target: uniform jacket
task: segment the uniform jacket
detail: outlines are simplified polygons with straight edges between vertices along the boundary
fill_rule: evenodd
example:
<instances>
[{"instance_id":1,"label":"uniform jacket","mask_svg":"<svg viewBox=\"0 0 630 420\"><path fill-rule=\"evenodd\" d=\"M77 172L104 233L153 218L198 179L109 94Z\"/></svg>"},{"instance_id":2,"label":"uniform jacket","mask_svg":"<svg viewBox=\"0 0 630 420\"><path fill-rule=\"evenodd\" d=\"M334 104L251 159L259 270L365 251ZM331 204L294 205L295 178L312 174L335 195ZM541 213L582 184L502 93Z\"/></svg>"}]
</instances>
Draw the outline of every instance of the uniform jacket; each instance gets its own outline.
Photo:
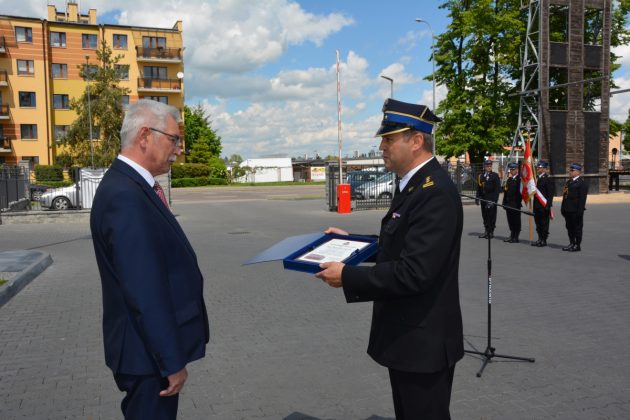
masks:
<instances>
[{"instance_id":1,"label":"uniform jacket","mask_svg":"<svg viewBox=\"0 0 630 420\"><path fill-rule=\"evenodd\" d=\"M502 203L504 205L515 208L522 208L522 198L520 188L520 176L516 175L518 176L513 177L511 176L508 178L504 187L504 193Z\"/></svg>"},{"instance_id":2,"label":"uniform jacket","mask_svg":"<svg viewBox=\"0 0 630 420\"><path fill-rule=\"evenodd\" d=\"M171 212L160 200L157 194L135 170L116 158L98 187L93 203L90 222L95 252L101 278L103 306L103 332L106 364L115 373L139 375L158 374L164 377L180 370L189 362L203 357L209 337L208 320L203 295L203 278L197 263L196 255L181 228Z\"/></svg>"},{"instance_id":3,"label":"uniform jacket","mask_svg":"<svg viewBox=\"0 0 630 420\"><path fill-rule=\"evenodd\" d=\"M588 185L581 176L574 180L570 178L565 184L563 191L563 198L561 208L561 213L577 213L584 212L588 191Z\"/></svg>"},{"instance_id":4,"label":"uniform jacket","mask_svg":"<svg viewBox=\"0 0 630 420\"><path fill-rule=\"evenodd\" d=\"M368 352L375 361L387 367L403 371L426 373L437 371L453 365L463 356L463 336L458 287L458 272L463 216L461 200L452 181L436 160L432 159L414 175L401 193L395 196L390 209L382 220L376 264L372 266L345 266L342 273L342 283L347 302L374 301L372 322Z\"/></svg>"},{"instance_id":5,"label":"uniform jacket","mask_svg":"<svg viewBox=\"0 0 630 420\"><path fill-rule=\"evenodd\" d=\"M547 199L547 209L551 208L553 204L553 199L555 195L555 184L553 180L547 175L549 174L543 173L538 179L536 185L537 190ZM533 206L534 210L542 210L543 208L542 204L535 197L533 201Z\"/></svg>"},{"instance_id":6,"label":"uniform jacket","mask_svg":"<svg viewBox=\"0 0 630 420\"><path fill-rule=\"evenodd\" d=\"M488 172L484 172L478 175L477 180L477 190L476 197L479 198L491 201L497 203L501 189L501 184L500 180L498 176L495 172Z\"/></svg>"}]
</instances>

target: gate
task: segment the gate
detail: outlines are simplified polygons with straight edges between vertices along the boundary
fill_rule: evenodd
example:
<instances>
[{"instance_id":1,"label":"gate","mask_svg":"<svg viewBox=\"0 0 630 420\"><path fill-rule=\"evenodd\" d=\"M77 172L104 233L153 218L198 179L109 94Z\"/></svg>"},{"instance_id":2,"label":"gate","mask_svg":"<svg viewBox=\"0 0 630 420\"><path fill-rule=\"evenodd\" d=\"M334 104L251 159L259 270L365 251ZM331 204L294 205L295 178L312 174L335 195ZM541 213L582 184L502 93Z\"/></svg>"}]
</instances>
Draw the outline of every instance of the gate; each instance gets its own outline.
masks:
<instances>
[{"instance_id":1,"label":"gate","mask_svg":"<svg viewBox=\"0 0 630 420\"><path fill-rule=\"evenodd\" d=\"M17 201L28 196L29 176L28 169L20 166L10 166L2 165L0 168L0 211L3 210L8 209L9 203Z\"/></svg>"}]
</instances>

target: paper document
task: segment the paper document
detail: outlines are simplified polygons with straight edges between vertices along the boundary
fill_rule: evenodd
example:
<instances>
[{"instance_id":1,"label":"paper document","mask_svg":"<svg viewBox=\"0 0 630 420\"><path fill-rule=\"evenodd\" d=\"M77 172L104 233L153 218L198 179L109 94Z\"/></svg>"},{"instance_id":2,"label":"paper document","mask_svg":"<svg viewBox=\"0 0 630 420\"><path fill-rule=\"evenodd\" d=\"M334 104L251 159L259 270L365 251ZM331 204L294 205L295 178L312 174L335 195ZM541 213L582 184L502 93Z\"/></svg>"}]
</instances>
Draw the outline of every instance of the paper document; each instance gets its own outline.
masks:
<instances>
[{"instance_id":1,"label":"paper document","mask_svg":"<svg viewBox=\"0 0 630 420\"><path fill-rule=\"evenodd\" d=\"M320 245L312 250L297 258L297 260L319 263L335 261L338 262L345 260L354 253L370 245L369 242L356 241L340 239L332 239Z\"/></svg>"}]
</instances>

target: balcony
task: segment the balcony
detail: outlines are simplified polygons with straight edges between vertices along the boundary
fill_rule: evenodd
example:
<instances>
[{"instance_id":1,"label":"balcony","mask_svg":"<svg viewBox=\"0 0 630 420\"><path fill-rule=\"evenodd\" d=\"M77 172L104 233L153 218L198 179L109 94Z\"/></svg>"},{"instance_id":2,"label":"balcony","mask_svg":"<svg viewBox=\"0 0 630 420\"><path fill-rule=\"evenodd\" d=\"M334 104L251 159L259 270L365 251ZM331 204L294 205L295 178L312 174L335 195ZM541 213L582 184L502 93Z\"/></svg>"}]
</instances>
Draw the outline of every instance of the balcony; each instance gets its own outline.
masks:
<instances>
[{"instance_id":1,"label":"balcony","mask_svg":"<svg viewBox=\"0 0 630 420\"><path fill-rule=\"evenodd\" d=\"M0 36L0 53L2 54L6 53L5 38L4 36Z\"/></svg>"},{"instance_id":2,"label":"balcony","mask_svg":"<svg viewBox=\"0 0 630 420\"><path fill-rule=\"evenodd\" d=\"M182 62L182 48L172 48L160 47L152 48L136 47L137 61L154 62L166 62L177 63Z\"/></svg>"},{"instance_id":3,"label":"balcony","mask_svg":"<svg viewBox=\"0 0 630 420\"><path fill-rule=\"evenodd\" d=\"M3 136L5 137L0 137L0 153L11 153L12 151L11 141L9 137L7 136Z\"/></svg>"},{"instance_id":4,"label":"balcony","mask_svg":"<svg viewBox=\"0 0 630 420\"><path fill-rule=\"evenodd\" d=\"M3 70L0 70L0 87L8 86L8 76L7 71Z\"/></svg>"},{"instance_id":5,"label":"balcony","mask_svg":"<svg viewBox=\"0 0 630 420\"><path fill-rule=\"evenodd\" d=\"M181 92L182 88L182 83L181 79L166 79L144 78L138 78L138 91L151 92Z\"/></svg>"},{"instance_id":6,"label":"balcony","mask_svg":"<svg viewBox=\"0 0 630 420\"><path fill-rule=\"evenodd\" d=\"M0 105L0 120L6 120L10 119L10 110L9 105L3 104L4 105Z\"/></svg>"}]
</instances>

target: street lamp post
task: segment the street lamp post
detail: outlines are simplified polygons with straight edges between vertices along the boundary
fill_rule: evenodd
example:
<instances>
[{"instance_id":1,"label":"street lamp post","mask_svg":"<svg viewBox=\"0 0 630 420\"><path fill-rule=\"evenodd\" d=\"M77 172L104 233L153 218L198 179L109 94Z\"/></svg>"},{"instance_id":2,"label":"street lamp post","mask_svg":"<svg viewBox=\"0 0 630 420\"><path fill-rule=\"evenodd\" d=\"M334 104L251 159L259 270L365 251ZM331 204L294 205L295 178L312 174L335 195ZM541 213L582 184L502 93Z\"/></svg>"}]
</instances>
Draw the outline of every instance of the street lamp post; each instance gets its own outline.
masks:
<instances>
[{"instance_id":1,"label":"street lamp post","mask_svg":"<svg viewBox=\"0 0 630 420\"><path fill-rule=\"evenodd\" d=\"M431 44L432 78L432 92L433 98L432 111L436 114L436 91L435 82L436 84L435 77L435 56L434 41L435 37L431 26L429 22L420 18L416 18L415 21L419 23L425 23L428 27L431 33ZM435 156L435 144L436 142L434 137L433 148L433 153Z\"/></svg>"},{"instance_id":2,"label":"street lamp post","mask_svg":"<svg viewBox=\"0 0 630 420\"><path fill-rule=\"evenodd\" d=\"M380 77L389 81L390 83L390 97L393 98L394 98L394 82L392 78L382 75Z\"/></svg>"},{"instance_id":3,"label":"street lamp post","mask_svg":"<svg viewBox=\"0 0 630 420\"><path fill-rule=\"evenodd\" d=\"M94 168L94 155L93 134L92 123L91 108L90 85L90 78L89 59L89 55L85 55L86 63L86 67L85 72L87 80L87 91L88 107L89 129L89 137L91 157L91 167Z\"/></svg>"}]
</instances>

